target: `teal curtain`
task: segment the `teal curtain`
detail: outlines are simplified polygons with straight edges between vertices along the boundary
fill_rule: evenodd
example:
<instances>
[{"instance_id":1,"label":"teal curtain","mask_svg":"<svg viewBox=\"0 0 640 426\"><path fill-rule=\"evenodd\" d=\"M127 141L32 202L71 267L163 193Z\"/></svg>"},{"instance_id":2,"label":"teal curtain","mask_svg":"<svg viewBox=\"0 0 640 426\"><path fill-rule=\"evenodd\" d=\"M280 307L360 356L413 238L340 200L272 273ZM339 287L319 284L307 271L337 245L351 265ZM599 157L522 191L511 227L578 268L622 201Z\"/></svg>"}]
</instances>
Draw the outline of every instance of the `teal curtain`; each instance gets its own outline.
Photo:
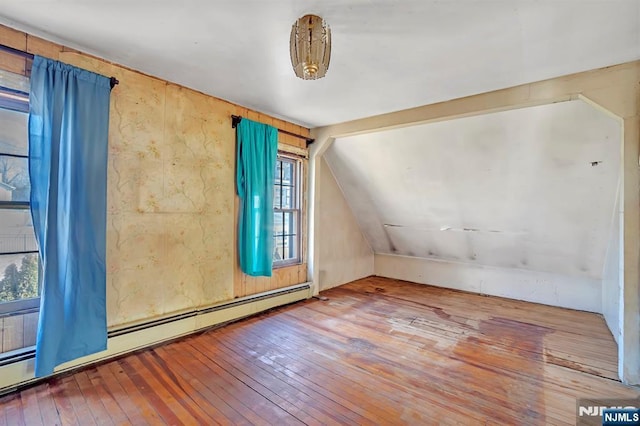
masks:
<instances>
[{"instance_id":1,"label":"teal curtain","mask_svg":"<svg viewBox=\"0 0 640 426\"><path fill-rule=\"evenodd\" d=\"M41 303L36 345L35 374L38 378L51 374L56 366L64 362L107 349L105 248L106 244L106 192L110 81L106 77L56 61L36 56L32 67L30 93L29 134L29 172L31 184L31 212L43 270Z\"/></svg>"},{"instance_id":2,"label":"teal curtain","mask_svg":"<svg viewBox=\"0 0 640 426\"><path fill-rule=\"evenodd\" d=\"M240 198L240 206L238 232L238 242L239 260L242 271L248 275L257 276L272 276L273 248L273 201L274 179L277 151L278 130L274 127L243 118L237 126L237 173L236 177L237 191Z\"/></svg>"}]
</instances>

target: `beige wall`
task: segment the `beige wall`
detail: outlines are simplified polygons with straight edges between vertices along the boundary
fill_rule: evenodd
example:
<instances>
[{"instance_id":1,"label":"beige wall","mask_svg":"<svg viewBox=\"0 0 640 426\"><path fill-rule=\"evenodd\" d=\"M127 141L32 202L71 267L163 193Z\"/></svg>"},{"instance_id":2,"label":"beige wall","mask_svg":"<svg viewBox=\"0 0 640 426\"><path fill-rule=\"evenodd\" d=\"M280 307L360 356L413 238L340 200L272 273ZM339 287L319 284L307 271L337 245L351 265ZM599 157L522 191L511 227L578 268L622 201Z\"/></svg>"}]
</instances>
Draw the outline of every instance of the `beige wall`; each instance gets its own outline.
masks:
<instances>
[{"instance_id":1,"label":"beige wall","mask_svg":"<svg viewBox=\"0 0 640 426\"><path fill-rule=\"evenodd\" d=\"M308 135L308 130L189 89L124 68L5 27L0 26L0 38L3 44L81 67L108 76L115 76L121 83L112 91L110 117L108 182L107 265L107 297L108 325L113 328L252 294L306 281L306 266L283 268L271 279L258 285L248 284L236 266L235 235L236 200L235 189L235 133L229 116L236 114L297 133ZM280 147L306 156L305 141L281 134ZM24 61L0 54L0 67L24 73Z\"/></svg>"},{"instance_id":2,"label":"beige wall","mask_svg":"<svg viewBox=\"0 0 640 426\"><path fill-rule=\"evenodd\" d=\"M361 231L356 220L343 195L326 161L323 158L320 162L319 202L316 206L316 213L319 217L319 225L315 230L318 239L319 257L319 272L318 287L320 291L350 282L357 279L372 275L374 271L374 259L373 252Z\"/></svg>"}]
</instances>

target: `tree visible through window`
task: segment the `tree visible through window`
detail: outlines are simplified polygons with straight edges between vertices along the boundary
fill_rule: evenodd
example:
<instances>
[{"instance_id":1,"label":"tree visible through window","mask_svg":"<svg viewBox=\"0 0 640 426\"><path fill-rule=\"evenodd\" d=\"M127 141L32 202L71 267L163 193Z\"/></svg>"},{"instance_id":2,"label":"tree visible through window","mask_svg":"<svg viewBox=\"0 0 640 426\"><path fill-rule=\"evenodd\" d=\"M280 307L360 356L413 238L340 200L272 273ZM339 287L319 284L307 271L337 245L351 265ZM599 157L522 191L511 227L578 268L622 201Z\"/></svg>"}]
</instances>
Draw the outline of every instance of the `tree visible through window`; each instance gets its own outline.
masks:
<instances>
[{"instance_id":1,"label":"tree visible through window","mask_svg":"<svg viewBox=\"0 0 640 426\"><path fill-rule=\"evenodd\" d=\"M300 262L300 208L299 185L299 162L294 159L278 156L276 163L274 194L274 266L281 266Z\"/></svg>"},{"instance_id":2,"label":"tree visible through window","mask_svg":"<svg viewBox=\"0 0 640 426\"><path fill-rule=\"evenodd\" d=\"M38 256L35 254L26 254L22 257L19 268L15 263L9 263L4 270L4 277L0 282L0 301L4 302L39 297L38 272Z\"/></svg>"},{"instance_id":3,"label":"tree visible through window","mask_svg":"<svg viewBox=\"0 0 640 426\"><path fill-rule=\"evenodd\" d=\"M13 73L0 69L0 324L5 332L0 347L0 353L5 353L33 345L37 321L40 290L40 272L38 251L30 213L30 185L28 169L29 152L28 141L29 80L26 76Z\"/></svg>"}]
</instances>

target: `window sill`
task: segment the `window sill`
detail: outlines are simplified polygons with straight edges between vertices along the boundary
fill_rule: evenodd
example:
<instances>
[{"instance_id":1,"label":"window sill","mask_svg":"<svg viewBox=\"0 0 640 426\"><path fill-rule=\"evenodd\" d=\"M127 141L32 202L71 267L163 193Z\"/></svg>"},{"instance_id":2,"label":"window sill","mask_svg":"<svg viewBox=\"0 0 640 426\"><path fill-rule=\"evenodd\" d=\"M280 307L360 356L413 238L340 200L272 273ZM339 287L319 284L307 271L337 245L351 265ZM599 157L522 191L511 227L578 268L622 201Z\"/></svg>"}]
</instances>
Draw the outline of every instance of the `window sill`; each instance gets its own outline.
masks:
<instances>
[{"instance_id":1,"label":"window sill","mask_svg":"<svg viewBox=\"0 0 640 426\"><path fill-rule=\"evenodd\" d=\"M300 260L292 260L285 262L281 262L277 264L274 263L272 267L273 270L278 269L294 266L298 266L304 263Z\"/></svg>"},{"instance_id":2,"label":"window sill","mask_svg":"<svg viewBox=\"0 0 640 426\"><path fill-rule=\"evenodd\" d=\"M5 352L0 354L0 367L5 365L10 364L21 361L26 359L30 359L35 357L35 345L25 347Z\"/></svg>"},{"instance_id":3,"label":"window sill","mask_svg":"<svg viewBox=\"0 0 640 426\"><path fill-rule=\"evenodd\" d=\"M40 296L35 298L24 299L6 302L0 302L0 318L3 317L15 315L22 315L30 313L39 311L40 305Z\"/></svg>"}]
</instances>

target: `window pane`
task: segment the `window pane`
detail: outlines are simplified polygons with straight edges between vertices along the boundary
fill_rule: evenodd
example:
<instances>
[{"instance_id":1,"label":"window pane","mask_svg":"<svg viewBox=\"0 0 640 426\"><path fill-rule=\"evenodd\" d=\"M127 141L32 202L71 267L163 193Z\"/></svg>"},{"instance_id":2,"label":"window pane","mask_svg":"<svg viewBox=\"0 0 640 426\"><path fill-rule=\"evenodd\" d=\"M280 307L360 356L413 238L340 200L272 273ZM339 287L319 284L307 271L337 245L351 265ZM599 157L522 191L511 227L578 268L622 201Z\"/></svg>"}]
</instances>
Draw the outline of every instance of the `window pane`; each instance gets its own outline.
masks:
<instances>
[{"instance_id":1,"label":"window pane","mask_svg":"<svg viewBox=\"0 0 640 426\"><path fill-rule=\"evenodd\" d=\"M23 75L8 71L4 70L0 70L0 86L16 91L25 93L29 93L30 89L30 83L29 78Z\"/></svg>"},{"instance_id":2,"label":"window pane","mask_svg":"<svg viewBox=\"0 0 640 426\"><path fill-rule=\"evenodd\" d=\"M8 302L25 299L34 298L40 296L39 275L39 260L37 254L23 254L19 255L0 255L0 303Z\"/></svg>"},{"instance_id":3,"label":"window pane","mask_svg":"<svg viewBox=\"0 0 640 426\"><path fill-rule=\"evenodd\" d=\"M28 172L28 158L19 158L4 156L0 155L0 201L29 201L30 197L30 184Z\"/></svg>"},{"instance_id":4,"label":"window pane","mask_svg":"<svg viewBox=\"0 0 640 426\"><path fill-rule=\"evenodd\" d=\"M281 212L274 212L274 236L278 235L282 235L284 232L284 222L283 213Z\"/></svg>"},{"instance_id":5,"label":"window pane","mask_svg":"<svg viewBox=\"0 0 640 426\"><path fill-rule=\"evenodd\" d=\"M0 209L0 254L33 251L38 250L35 238L30 211L26 210Z\"/></svg>"},{"instance_id":6,"label":"window pane","mask_svg":"<svg viewBox=\"0 0 640 426\"><path fill-rule=\"evenodd\" d=\"M292 185L295 183L293 182L294 176L294 163L290 162L283 162L282 167L283 168L283 172L282 183L285 185Z\"/></svg>"},{"instance_id":7,"label":"window pane","mask_svg":"<svg viewBox=\"0 0 640 426\"><path fill-rule=\"evenodd\" d=\"M293 235L291 235L285 238L285 258L288 259L296 259L297 255L297 236Z\"/></svg>"},{"instance_id":8,"label":"window pane","mask_svg":"<svg viewBox=\"0 0 640 426\"><path fill-rule=\"evenodd\" d=\"M0 312L3 322L3 344L0 352L7 352L35 345L36 336L39 313L39 296L41 292L39 259L37 254L23 254L19 255L0 255Z\"/></svg>"},{"instance_id":9,"label":"window pane","mask_svg":"<svg viewBox=\"0 0 640 426\"><path fill-rule=\"evenodd\" d=\"M282 236L284 231L283 224L283 212L274 212L274 247L273 260L278 261L283 259L284 251L282 241Z\"/></svg>"},{"instance_id":10,"label":"window pane","mask_svg":"<svg viewBox=\"0 0 640 426\"><path fill-rule=\"evenodd\" d=\"M28 132L27 128L28 118L28 114L23 112L18 112L0 108L0 154L28 155Z\"/></svg>"},{"instance_id":11,"label":"window pane","mask_svg":"<svg viewBox=\"0 0 640 426\"><path fill-rule=\"evenodd\" d=\"M273 261L275 262L283 260L283 247L281 243L282 241L282 237L274 237L274 246Z\"/></svg>"},{"instance_id":12,"label":"window pane","mask_svg":"<svg viewBox=\"0 0 640 426\"><path fill-rule=\"evenodd\" d=\"M294 200L294 193L295 191L293 187L287 186L283 186L281 192L282 190L282 208L285 209L290 209L294 208L295 205Z\"/></svg>"},{"instance_id":13,"label":"window pane","mask_svg":"<svg viewBox=\"0 0 640 426\"><path fill-rule=\"evenodd\" d=\"M284 226L285 234L291 234L296 232L293 229L293 213L291 212L287 212L285 213L284 214Z\"/></svg>"},{"instance_id":14,"label":"window pane","mask_svg":"<svg viewBox=\"0 0 640 426\"><path fill-rule=\"evenodd\" d=\"M284 213L284 227L285 231L282 242L283 248L283 259L293 259L297 258L297 214L293 212Z\"/></svg>"},{"instance_id":15,"label":"window pane","mask_svg":"<svg viewBox=\"0 0 640 426\"><path fill-rule=\"evenodd\" d=\"M282 207L281 202L281 187L277 185L275 186L274 187L274 198L273 202L275 210L276 209L278 209Z\"/></svg>"},{"instance_id":16,"label":"window pane","mask_svg":"<svg viewBox=\"0 0 640 426\"><path fill-rule=\"evenodd\" d=\"M276 185L280 185L282 182L281 183L282 171L282 161L278 160L277 162L276 160L276 171L274 176L274 180Z\"/></svg>"}]
</instances>

